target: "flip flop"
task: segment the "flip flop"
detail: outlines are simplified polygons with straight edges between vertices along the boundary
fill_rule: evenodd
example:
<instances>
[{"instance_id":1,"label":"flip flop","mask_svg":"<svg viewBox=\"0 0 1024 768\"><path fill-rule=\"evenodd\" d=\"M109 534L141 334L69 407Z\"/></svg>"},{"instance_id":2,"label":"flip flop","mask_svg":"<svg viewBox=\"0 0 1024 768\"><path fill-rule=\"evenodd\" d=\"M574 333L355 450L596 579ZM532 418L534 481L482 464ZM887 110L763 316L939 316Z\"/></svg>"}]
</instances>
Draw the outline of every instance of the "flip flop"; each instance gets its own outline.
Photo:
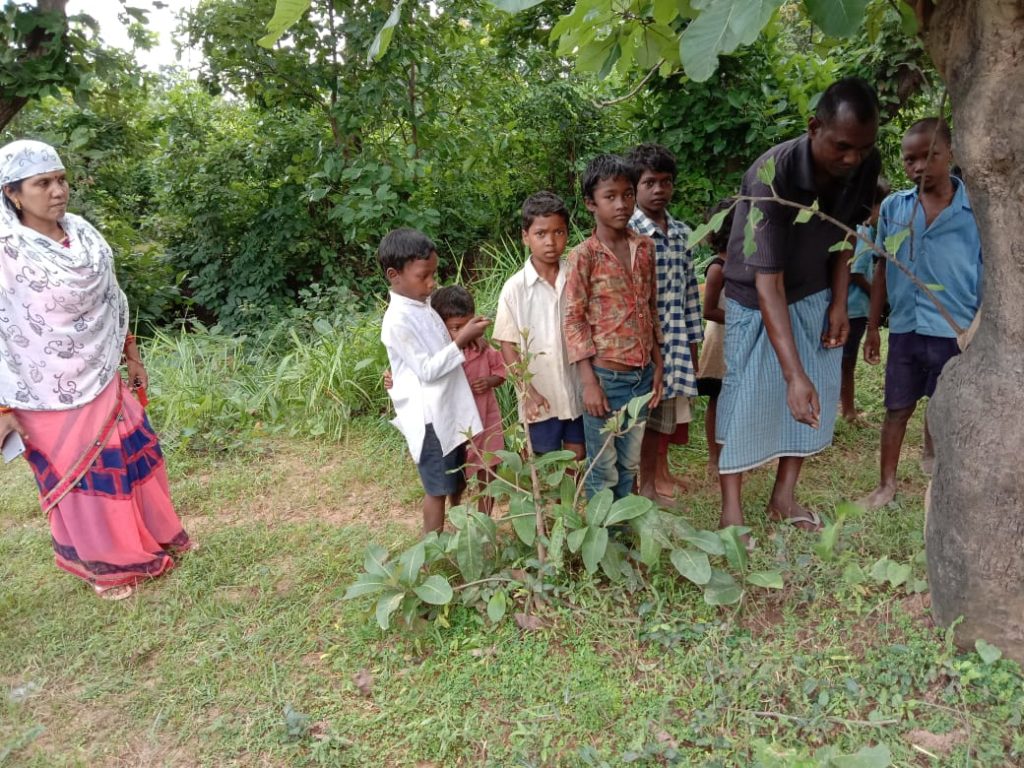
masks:
<instances>
[{"instance_id":1,"label":"flip flop","mask_svg":"<svg viewBox=\"0 0 1024 768\"><path fill-rule=\"evenodd\" d=\"M94 587L97 594L102 600L118 601L126 599L134 594L136 586L128 584L102 588L98 586Z\"/></svg>"},{"instance_id":2,"label":"flip flop","mask_svg":"<svg viewBox=\"0 0 1024 768\"><path fill-rule=\"evenodd\" d=\"M807 532L820 532L824 527L821 518L816 512L809 510L805 513L792 516L787 516L780 513L773 507L769 507L767 513L767 517L774 522L787 524ZM800 524L809 524L812 528L803 528Z\"/></svg>"}]
</instances>

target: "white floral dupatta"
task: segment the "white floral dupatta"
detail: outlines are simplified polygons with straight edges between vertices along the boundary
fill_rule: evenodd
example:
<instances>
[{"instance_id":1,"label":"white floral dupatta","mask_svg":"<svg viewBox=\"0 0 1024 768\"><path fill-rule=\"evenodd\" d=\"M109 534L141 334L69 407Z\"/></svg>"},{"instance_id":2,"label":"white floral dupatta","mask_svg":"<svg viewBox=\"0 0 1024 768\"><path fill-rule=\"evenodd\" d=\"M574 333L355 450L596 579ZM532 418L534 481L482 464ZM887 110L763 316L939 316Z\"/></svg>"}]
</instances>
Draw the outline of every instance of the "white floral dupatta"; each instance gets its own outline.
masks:
<instances>
[{"instance_id":1,"label":"white floral dupatta","mask_svg":"<svg viewBox=\"0 0 1024 768\"><path fill-rule=\"evenodd\" d=\"M65 410L80 407L96 399L117 373L128 325L128 303L116 280L110 247L94 227L80 217L69 213L60 222L70 240L70 248L22 225L11 209L0 200L0 405L29 410Z\"/></svg>"}]
</instances>

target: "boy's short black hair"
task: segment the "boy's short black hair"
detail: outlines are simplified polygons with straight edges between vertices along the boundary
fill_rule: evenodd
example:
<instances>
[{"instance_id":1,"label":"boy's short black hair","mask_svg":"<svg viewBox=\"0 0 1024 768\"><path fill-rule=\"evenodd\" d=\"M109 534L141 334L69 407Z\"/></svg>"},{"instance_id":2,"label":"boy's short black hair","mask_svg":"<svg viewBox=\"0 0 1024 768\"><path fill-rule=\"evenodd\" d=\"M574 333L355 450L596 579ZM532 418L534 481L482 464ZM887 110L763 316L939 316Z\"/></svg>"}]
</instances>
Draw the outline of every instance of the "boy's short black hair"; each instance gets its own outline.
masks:
<instances>
[{"instance_id":1,"label":"boy's short black hair","mask_svg":"<svg viewBox=\"0 0 1024 768\"><path fill-rule=\"evenodd\" d=\"M475 315L475 304L472 296L467 289L459 285L450 285L436 290L431 296L430 304L434 311L444 320L454 317L463 317Z\"/></svg>"},{"instance_id":2,"label":"boy's short black hair","mask_svg":"<svg viewBox=\"0 0 1024 768\"><path fill-rule=\"evenodd\" d=\"M952 139L951 130L948 123L943 119L934 116L920 119L914 122L907 130L904 137L920 133L926 133L930 136L937 132L941 138L945 141L947 146L952 147Z\"/></svg>"},{"instance_id":3,"label":"boy's short black hair","mask_svg":"<svg viewBox=\"0 0 1024 768\"><path fill-rule=\"evenodd\" d=\"M569 214L564 202L558 195L548 191L542 191L533 194L524 201L522 208L522 230L528 230L536 218L545 216L558 215L562 217L568 229L569 223Z\"/></svg>"},{"instance_id":4,"label":"boy's short black hair","mask_svg":"<svg viewBox=\"0 0 1024 768\"><path fill-rule=\"evenodd\" d=\"M637 180L641 177L644 171L650 171L658 173L670 173L674 182L677 175L678 168L675 156L664 146L653 143L645 143L637 146L628 154L627 159L634 167Z\"/></svg>"},{"instance_id":5,"label":"boy's short black hair","mask_svg":"<svg viewBox=\"0 0 1024 768\"><path fill-rule=\"evenodd\" d=\"M389 268L401 272L410 261L430 259L431 254L436 253L436 247L432 240L420 231L407 227L403 227L392 230L383 237L378 248L378 259L385 273Z\"/></svg>"},{"instance_id":6,"label":"boy's short black hair","mask_svg":"<svg viewBox=\"0 0 1024 768\"><path fill-rule=\"evenodd\" d=\"M634 166L622 157L618 155L608 154L603 154L595 157L589 162L584 172L581 184L584 199L593 201L593 193L598 183L602 181L621 177L628 179L635 189L637 176Z\"/></svg>"},{"instance_id":7,"label":"boy's short black hair","mask_svg":"<svg viewBox=\"0 0 1024 768\"><path fill-rule=\"evenodd\" d=\"M846 105L853 113L859 123L865 124L877 121L879 114L879 104L876 92L868 82L859 77L847 77L832 83L825 91L818 102L814 115L825 125L833 121L841 105Z\"/></svg>"},{"instance_id":8,"label":"boy's short black hair","mask_svg":"<svg viewBox=\"0 0 1024 768\"><path fill-rule=\"evenodd\" d=\"M706 241L716 254L727 252L734 215L734 199L730 197L722 200L706 212L705 221L709 221L715 215L723 210L730 209L721 226L717 232L712 232L707 236Z\"/></svg>"}]
</instances>

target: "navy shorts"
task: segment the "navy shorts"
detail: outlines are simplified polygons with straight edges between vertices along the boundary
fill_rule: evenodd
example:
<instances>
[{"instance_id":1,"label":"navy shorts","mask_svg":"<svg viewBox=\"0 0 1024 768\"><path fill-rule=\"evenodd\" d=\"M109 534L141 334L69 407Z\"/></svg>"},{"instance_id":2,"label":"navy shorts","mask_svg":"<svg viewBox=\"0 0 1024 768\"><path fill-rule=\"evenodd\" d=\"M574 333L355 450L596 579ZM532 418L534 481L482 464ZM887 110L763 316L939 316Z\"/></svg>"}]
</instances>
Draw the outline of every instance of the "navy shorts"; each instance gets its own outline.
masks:
<instances>
[{"instance_id":1,"label":"navy shorts","mask_svg":"<svg viewBox=\"0 0 1024 768\"><path fill-rule=\"evenodd\" d=\"M529 424L530 437L534 452L540 454L562 449L564 444L584 445L585 440L582 416L575 419L564 419L552 418L539 422Z\"/></svg>"},{"instance_id":2,"label":"navy shorts","mask_svg":"<svg viewBox=\"0 0 1024 768\"><path fill-rule=\"evenodd\" d=\"M867 317L849 318L850 329L848 337L843 349L843 359L858 358L861 341L865 333L867 322Z\"/></svg>"},{"instance_id":3,"label":"navy shorts","mask_svg":"<svg viewBox=\"0 0 1024 768\"><path fill-rule=\"evenodd\" d=\"M923 335L914 332L904 333L890 333L885 376L885 407L889 410L899 410L913 406L923 397L931 397L934 393L937 380L945 364L960 352L956 339Z\"/></svg>"},{"instance_id":4,"label":"navy shorts","mask_svg":"<svg viewBox=\"0 0 1024 768\"><path fill-rule=\"evenodd\" d=\"M442 455L440 443L432 424L427 424L419 462L417 468L426 494L430 496L449 496L457 493L464 489L466 484L463 469L465 462L465 444L461 445L446 455Z\"/></svg>"}]
</instances>

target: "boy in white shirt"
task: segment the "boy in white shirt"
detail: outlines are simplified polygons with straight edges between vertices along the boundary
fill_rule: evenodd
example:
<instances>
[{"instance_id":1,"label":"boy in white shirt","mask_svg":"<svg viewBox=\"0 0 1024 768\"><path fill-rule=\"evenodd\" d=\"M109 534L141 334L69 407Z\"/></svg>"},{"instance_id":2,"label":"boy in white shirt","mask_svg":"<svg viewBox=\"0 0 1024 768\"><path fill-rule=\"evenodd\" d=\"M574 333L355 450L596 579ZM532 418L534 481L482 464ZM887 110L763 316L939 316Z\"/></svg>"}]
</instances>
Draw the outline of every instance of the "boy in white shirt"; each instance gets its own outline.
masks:
<instances>
[{"instance_id":1,"label":"boy in white shirt","mask_svg":"<svg viewBox=\"0 0 1024 768\"><path fill-rule=\"evenodd\" d=\"M562 200L551 192L540 192L529 197L524 203L522 211L522 238L531 255L523 269L507 280L501 290L492 338L500 342L502 356L508 366L519 362L524 331L527 335L532 377L520 411L527 423L534 452L540 454L561 449L572 450L579 461L585 457L581 394L575 368L569 364L562 329L564 310L565 265L562 260L568 237L568 213Z\"/></svg>"},{"instance_id":2,"label":"boy in white shirt","mask_svg":"<svg viewBox=\"0 0 1024 768\"><path fill-rule=\"evenodd\" d=\"M466 323L453 340L440 316L430 307L429 299L434 287L438 259L434 243L418 230L401 227L388 233L379 244L378 257L390 286L390 301L382 322L381 339L388 354L393 380L389 393L397 412L393 423L405 436L426 494L423 505L424 532L440 531L444 525L446 499L453 505L458 505L465 482L461 468L465 462L464 446L468 435L482 432L482 426L472 392L462 367L464 360L462 350L482 335L490 320L478 316Z\"/></svg>"}]
</instances>

